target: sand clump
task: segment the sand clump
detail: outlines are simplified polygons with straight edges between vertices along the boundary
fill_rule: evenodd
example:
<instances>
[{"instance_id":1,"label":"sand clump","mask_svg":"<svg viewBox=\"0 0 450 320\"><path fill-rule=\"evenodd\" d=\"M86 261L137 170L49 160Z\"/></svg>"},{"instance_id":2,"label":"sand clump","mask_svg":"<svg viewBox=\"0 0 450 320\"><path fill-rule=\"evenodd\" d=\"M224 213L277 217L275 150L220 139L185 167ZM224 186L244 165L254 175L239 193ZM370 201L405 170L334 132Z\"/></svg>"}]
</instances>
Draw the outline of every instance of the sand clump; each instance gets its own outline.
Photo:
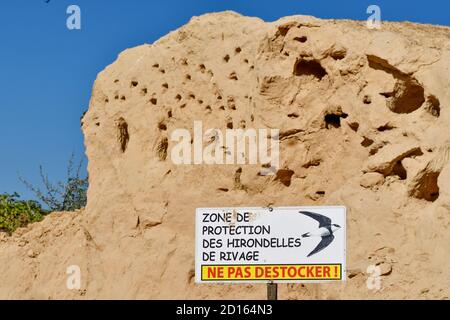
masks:
<instances>
[{"instance_id":1,"label":"sand clump","mask_svg":"<svg viewBox=\"0 0 450 320\"><path fill-rule=\"evenodd\" d=\"M53 213L42 222L21 229L12 236L0 235L0 298L31 298L58 299L114 298L265 299L265 285L194 285L194 213L196 207L237 206L344 205L348 208L347 254L348 278L345 283L293 285L279 285L279 299L420 298L448 299L450 295L450 232L450 130L449 92L450 28L409 23L383 23L381 30L368 30L363 22L340 20L323 20L307 16L286 17L271 23L229 12L196 16L186 25L155 42L123 51L115 62L99 74L94 86L89 109L82 120L90 182L87 208L75 213ZM278 128L283 135L280 144L280 167L274 176L258 176L262 165L175 165L170 158L173 145L169 135L176 127L192 130L194 121L202 121L207 128ZM68 290L66 269L71 265L79 265L82 277L81 290ZM381 272L381 290L369 290L366 285L369 265L379 265Z\"/></svg>"}]
</instances>

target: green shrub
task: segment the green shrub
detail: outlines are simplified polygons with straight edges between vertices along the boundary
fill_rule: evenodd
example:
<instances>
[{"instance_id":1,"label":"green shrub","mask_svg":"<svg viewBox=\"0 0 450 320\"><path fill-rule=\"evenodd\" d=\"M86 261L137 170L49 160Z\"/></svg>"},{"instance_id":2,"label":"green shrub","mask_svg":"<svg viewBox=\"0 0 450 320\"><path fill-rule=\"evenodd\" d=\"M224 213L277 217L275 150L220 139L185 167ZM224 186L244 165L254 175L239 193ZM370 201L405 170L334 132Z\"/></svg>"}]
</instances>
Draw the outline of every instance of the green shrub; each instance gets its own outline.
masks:
<instances>
[{"instance_id":1,"label":"green shrub","mask_svg":"<svg viewBox=\"0 0 450 320\"><path fill-rule=\"evenodd\" d=\"M35 195L39 201L29 200L20 200L20 196L16 193L10 194L0 194L0 232L6 232L10 234L20 227L25 226L30 223L41 221L47 213L54 211L72 211L85 207L87 198L88 178L82 178L80 174L82 163L81 160L76 168L73 161L74 155L72 154L67 167L67 176L65 180L54 183L49 180L48 175L44 173L42 166L40 166L40 174L44 188L43 190L34 186L23 178L19 178ZM47 208L42 207L41 203Z\"/></svg>"},{"instance_id":2,"label":"green shrub","mask_svg":"<svg viewBox=\"0 0 450 320\"><path fill-rule=\"evenodd\" d=\"M39 201L47 206L50 211L73 211L85 207L87 200L88 178L81 178L81 172L82 162L81 160L75 168L74 163L74 156L72 153L67 168L67 175L65 181L51 182L45 173L42 166L40 166L40 175L44 188L43 190L33 185L26 180L22 178L19 179L25 184L27 188L33 192Z\"/></svg>"},{"instance_id":3,"label":"green shrub","mask_svg":"<svg viewBox=\"0 0 450 320\"><path fill-rule=\"evenodd\" d=\"M41 221L48 212L42 208L38 202L31 200L19 200L20 196L16 193L11 194L0 194L0 231L6 232L10 234L18 228L23 227L30 223L34 222Z\"/></svg>"}]
</instances>

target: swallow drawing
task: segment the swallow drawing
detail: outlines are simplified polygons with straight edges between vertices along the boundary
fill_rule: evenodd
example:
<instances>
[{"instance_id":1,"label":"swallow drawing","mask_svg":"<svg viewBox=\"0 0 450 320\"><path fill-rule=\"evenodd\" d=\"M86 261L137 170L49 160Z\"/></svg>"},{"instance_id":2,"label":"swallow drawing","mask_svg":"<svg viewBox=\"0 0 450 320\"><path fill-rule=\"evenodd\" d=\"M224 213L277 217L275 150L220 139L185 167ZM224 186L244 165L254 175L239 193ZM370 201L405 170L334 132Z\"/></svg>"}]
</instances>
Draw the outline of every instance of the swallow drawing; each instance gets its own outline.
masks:
<instances>
[{"instance_id":1,"label":"swallow drawing","mask_svg":"<svg viewBox=\"0 0 450 320\"><path fill-rule=\"evenodd\" d=\"M315 220L319 223L318 229L314 231L302 234L302 238L312 237L314 236L321 237L321 240L317 246L309 253L307 257L309 257L321 251L331 244L334 239L333 233L337 230L341 228L338 224L333 224L330 218L320 214L312 212L306 211L301 211L299 212Z\"/></svg>"}]
</instances>

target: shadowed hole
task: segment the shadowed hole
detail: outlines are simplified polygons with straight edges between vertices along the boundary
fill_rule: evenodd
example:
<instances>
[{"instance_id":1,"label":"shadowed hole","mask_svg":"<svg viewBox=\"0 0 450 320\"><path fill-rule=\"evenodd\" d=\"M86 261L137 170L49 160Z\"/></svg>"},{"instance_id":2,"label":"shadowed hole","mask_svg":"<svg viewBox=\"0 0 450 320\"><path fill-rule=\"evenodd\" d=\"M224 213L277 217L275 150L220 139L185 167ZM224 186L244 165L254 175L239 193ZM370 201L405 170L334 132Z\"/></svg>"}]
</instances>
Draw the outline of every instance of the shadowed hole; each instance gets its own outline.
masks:
<instances>
[{"instance_id":1,"label":"shadowed hole","mask_svg":"<svg viewBox=\"0 0 450 320\"><path fill-rule=\"evenodd\" d=\"M289 187L291 183L291 179L294 173L294 171L289 169L281 169L277 171L276 175L275 180L279 181L284 185L288 187Z\"/></svg>"},{"instance_id":2,"label":"shadowed hole","mask_svg":"<svg viewBox=\"0 0 450 320\"><path fill-rule=\"evenodd\" d=\"M128 125L126 121L122 117L117 120L117 124L118 140L120 149L123 154L126 151L129 140Z\"/></svg>"},{"instance_id":3,"label":"shadowed hole","mask_svg":"<svg viewBox=\"0 0 450 320\"><path fill-rule=\"evenodd\" d=\"M326 70L322 67L320 63L314 60L306 60L300 59L302 60L297 60L297 61L294 66L294 75L299 76L312 76L317 79L320 80L327 74Z\"/></svg>"},{"instance_id":4,"label":"shadowed hole","mask_svg":"<svg viewBox=\"0 0 450 320\"><path fill-rule=\"evenodd\" d=\"M363 137L363 142L362 140L361 144L363 147L367 147L371 146L374 142L375 141L366 137Z\"/></svg>"},{"instance_id":5,"label":"shadowed hole","mask_svg":"<svg viewBox=\"0 0 450 320\"><path fill-rule=\"evenodd\" d=\"M382 132L390 130L397 128L396 127L389 123L386 124L381 126L377 128L377 131Z\"/></svg>"},{"instance_id":6,"label":"shadowed hole","mask_svg":"<svg viewBox=\"0 0 450 320\"><path fill-rule=\"evenodd\" d=\"M167 125L164 123L162 122L158 124L158 129L162 131L166 131L167 129Z\"/></svg>"},{"instance_id":7,"label":"shadowed hole","mask_svg":"<svg viewBox=\"0 0 450 320\"><path fill-rule=\"evenodd\" d=\"M440 102L435 96L431 95L427 98L426 105L426 110L432 115L436 117L439 117L440 115Z\"/></svg>"},{"instance_id":8,"label":"shadowed hole","mask_svg":"<svg viewBox=\"0 0 450 320\"><path fill-rule=\"evenodd\" d=\"M399 176L401 180L405 180L407 177L407 172L403 165L402 165L401 161L398 161L394 166L393 171L392 169L392 174L395 175Z\"/></svg>"},{"instance_id":9,"label":"shadowed hole","mask_svg":"<svg viewBox=\"0 0 450 320\"><path fill-rule=\"evenodd\" d=\"M335 114L331 113L330 114L326 114L324 118L325 123L325 127L328 129L332 128L339 128L341 125L341 118L345 118L344 119L348 116L346 113L339 114Z\"/></svg>"},{"instance_id":10,"label":"shadowed hole","mask_svg":"<svg viewBox=\"0 0 450 320\"><path fill-rule=\"evenodd\" d=\"M348 124L351 129L356 132L358 131L359 127L359 123L357 122L349 122Z\"/></svg>"},{"instance_id":11,"label":"shadowed hole","mask_svg":"<svg viewBox=\"0 0 450 320\"><path fill-rule=\"evenodd\" d=\"M305 36L301 36L299 37L295 37L293 40L303 43L305 43L307 41L307 37Z\"/></svg>"}]
</instances>

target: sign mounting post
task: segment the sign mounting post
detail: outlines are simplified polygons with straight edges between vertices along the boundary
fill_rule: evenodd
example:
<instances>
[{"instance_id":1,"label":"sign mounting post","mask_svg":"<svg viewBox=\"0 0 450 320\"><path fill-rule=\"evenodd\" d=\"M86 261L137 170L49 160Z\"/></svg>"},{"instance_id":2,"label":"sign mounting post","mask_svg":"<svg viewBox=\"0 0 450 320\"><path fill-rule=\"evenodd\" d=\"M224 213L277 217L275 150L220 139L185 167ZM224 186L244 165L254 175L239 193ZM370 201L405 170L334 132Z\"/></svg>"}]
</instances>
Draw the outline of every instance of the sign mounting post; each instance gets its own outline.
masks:
<instances>
[{"instance_id":1,"label":"sign mounting post","mask_svg":"<svg viewBox=\"0 0 450 320\"><path fill-rule=\"evenodd\" d=\"M277 300L277 284L272 281L270 281L267 285L267 300Z\"/></svg>"}]
</instances>

